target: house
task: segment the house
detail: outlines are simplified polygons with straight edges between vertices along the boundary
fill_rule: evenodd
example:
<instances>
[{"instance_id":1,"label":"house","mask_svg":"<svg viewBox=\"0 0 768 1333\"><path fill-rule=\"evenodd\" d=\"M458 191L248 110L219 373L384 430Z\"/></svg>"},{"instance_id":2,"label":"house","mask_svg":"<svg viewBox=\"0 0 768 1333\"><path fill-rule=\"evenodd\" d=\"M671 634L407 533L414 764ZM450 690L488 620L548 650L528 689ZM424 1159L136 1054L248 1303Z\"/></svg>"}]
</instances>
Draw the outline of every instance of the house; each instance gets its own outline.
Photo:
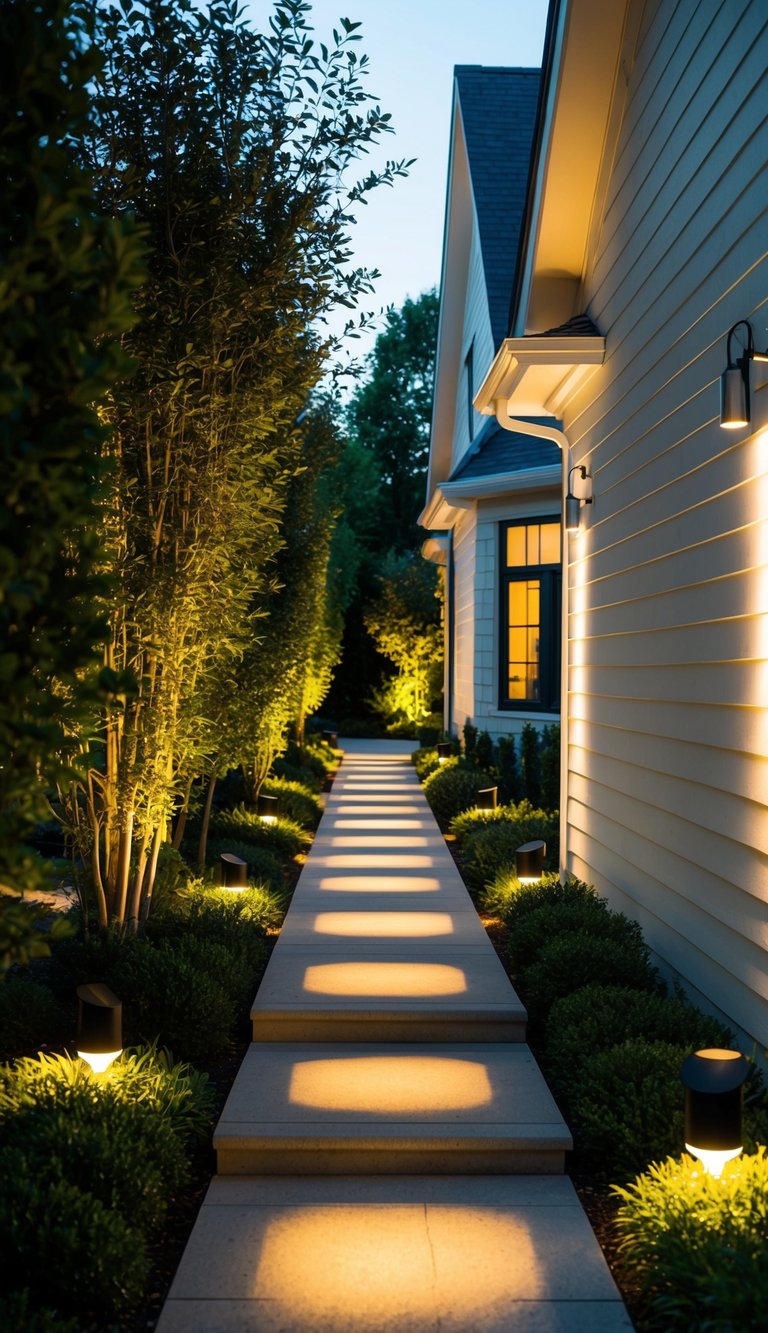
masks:
<instances>
[{"instance_id":1,"label":"house","mask_svg":"<svg viewBox=\"0 0 768 1333\"><path fill-rule=\"evenodd\" d=\"M557 418L545 436L558 442L570 517L579 529L567 536L563 563L564 635L562 841L566 866L640 923L655 953L708 1005L765 1047L768 1028L768 366L752 356L768 344L768 6L754 0L552 0L542 79L543 86L508 335L479 372L474 408L511 434L526 431L525 418ZM499 142L516 129L497 120Z\"/></svg>"},{"instance_id":2,"label":"house","mask_svg":"<svg viewBox=\"0 0 768 1333\"><path fill-rule=\"evenodd\" d=\"M507 430L494 419L486 419L473 408L473 395L508 331L509 303L525 209L529 165L540 85L539 70L460 66L455 69L438 340L427 504L419 522L438 533L425 543L424 554L445 566L446 579L445 727L458 735L467 719L494 736L519 733L527 720L543 724L559 721L561 604L560 597L560 450L556 444Z\"/></svg>"}]
</instances>

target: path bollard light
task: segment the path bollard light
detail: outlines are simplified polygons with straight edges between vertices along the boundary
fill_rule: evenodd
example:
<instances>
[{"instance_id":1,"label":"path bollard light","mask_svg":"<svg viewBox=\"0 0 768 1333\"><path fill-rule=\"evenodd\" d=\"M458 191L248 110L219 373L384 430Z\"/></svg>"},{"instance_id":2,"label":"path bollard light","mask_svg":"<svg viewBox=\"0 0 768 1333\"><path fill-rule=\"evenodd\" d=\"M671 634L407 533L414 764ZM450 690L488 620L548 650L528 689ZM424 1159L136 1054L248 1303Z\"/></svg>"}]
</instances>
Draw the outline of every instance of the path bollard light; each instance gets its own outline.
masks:
<instances>
[{"instance_id":1,"label":"path bollard light","mask_svg":"<svg viewBox=\"0 0 768 1333\"><path fill-rule=\"evenodd\" d=\"M437 744L437 750L438 762L442 765L452 756L453 750L453 743L449 741L447 742L442 742Z\"/></svg>"},{"instance_id":2,"label":"path bollard light","mask_svg":"<svg viewBox=\"0 0 768 1333\"><path fill-rule=\"evenodd\" d=\"M329 730L325 730L321 732L322 739L332 748L338 748L338 736L337 732Z\"/></svg>"},{"instance_id":3,"label":"path bollard light","mask_svg":"<svg viewBox=\"0 0 768 1333\"><path fill-rule=\"evenodd\" d=\"M748 1061L740 1052L719 1048L706 1048L688 1056L681 1067L680 1076L685 1089L685 1149L700 1160L707 1171L719 1178L726 1163L738 1157L743 1147L742 1122L743 1085L748 1072Z\"/></svg>"},{"instance_id":4,"label":"path bollard light","mask_svg":"<svg viewBox=\"0 0 768 1333\"><path fill-rule=\"evenodd\" d=\"M106 1072L110 1065L122 1053L122 1002L105 983L88 983L76 988L78 1004L76 1049L79 1057L89 1064L94 1073L99 1074Z\"/></svg>"},{"instance_id":5,"label":"path bollard light","mask_svg":"<svg viewBox=\"0 0 768 1333\"><path fill-rule=\"evenodd\" d=\"M223 853L220 857L220 879L221 887L235 891L242 891L247 888L248 872L248 863L232 853Z\"/></svg>"},{"instance_id":6,"label":"path bollard light","mask_svg":"<svg viewBox=\"0 0 768 1333\"><path fill-rule=\"evenodd\" d=\"M481 811L488 812L494 811L497 807L497 798L498 788L495 786L479 790L477 794L476 808Z\"/></svg>"},{"instance_id":7,"label":"path bollard light","mask_svg":"<svg viewBox=\"0 0 768 1333\"><path fill-rule=\"evenodd\" d=\"M546 843L542 840L534 840L526 843L517 848L515 853L516 877L522 885L533 885L539 883L543 874L546 855Z\"/></svg>"},{"instance_id":8,"label":"path bollard light","mask_svg":"<svg viewBox=\"0 0 768 1333\"><path fill-rule=\"evenodd\" d=\"M275 823L278 813L278 797L274 795L268 795L263 793L258 795L257 804L257 814L265 823Z\"/></svg>"}]
</instances>

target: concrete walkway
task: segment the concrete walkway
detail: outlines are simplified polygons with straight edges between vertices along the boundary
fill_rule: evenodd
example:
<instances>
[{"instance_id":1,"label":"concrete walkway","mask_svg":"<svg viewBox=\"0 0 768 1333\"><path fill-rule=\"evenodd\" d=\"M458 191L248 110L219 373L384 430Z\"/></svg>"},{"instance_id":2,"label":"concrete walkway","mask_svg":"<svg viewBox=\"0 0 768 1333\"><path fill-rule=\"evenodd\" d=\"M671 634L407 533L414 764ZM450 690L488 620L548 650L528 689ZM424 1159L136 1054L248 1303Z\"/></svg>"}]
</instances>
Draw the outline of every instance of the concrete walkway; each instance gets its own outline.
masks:
<instances>
[{"instance_id":1,"label":"concrete walkway","mask_svg":"<svg viewBox=\"0 0 768 1333\"><path fill-rule=\"evenodd\" d=\"M252 1011L254 1038L224 1108L214 1137L219 1173L212 1182L158 1324L158 1333L467 1333L520 1330L530 1333L616 1333L633 1328L570 1181L561 1173L570 1135L525 1042L525 1012L485 934L408 760L408 743L350 741L316 837Z\"/></svg>"}]
</instances>

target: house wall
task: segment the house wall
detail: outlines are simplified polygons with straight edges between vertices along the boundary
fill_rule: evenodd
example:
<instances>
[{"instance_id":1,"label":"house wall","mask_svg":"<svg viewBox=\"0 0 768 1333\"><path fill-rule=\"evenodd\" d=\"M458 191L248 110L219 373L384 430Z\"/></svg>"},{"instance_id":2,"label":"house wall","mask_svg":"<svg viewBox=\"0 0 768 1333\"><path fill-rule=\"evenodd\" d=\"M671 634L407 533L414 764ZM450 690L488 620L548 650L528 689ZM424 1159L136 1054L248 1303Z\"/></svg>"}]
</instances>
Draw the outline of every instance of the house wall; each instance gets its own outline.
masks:
<instances>
[{"instance_id":1,"label":"house wall","mask_svg":"<svg viewBox=\"0 0 768 1333\"><path fill-rule=\"evenodd\" d=\"M467 283L462 329L460 367L457 379L452 448L451 473L456 469L472 444L469 432L468 378L465 367L466 356L473 343L474 384L472 390L472 398L488 366L493 359L495 351L492 334L478 224L475 216L468 266ZM487 420L473 409L473 439Z\"/></svg>"},{"instance_id":2,"label":"house wall","mask_svg":"<svg viewBox=\"0 0 768 1333\"><path fill-rule=\"evenodd\" d=\"M759 347L768 345L768 6L753 0L648 0L633 59L615 111L621 123L586 279L585 304L607 341L606 362L584 381L563 412L574 458L593 472L595 500L584 532L570 544L568 840L570 868L639 920L653 949L712 1003L765 1046L768 1030L768 366L752 366L752 429L733 432L719 428L719 375L724 368L726 331L740 318L751 319Z\"/></svg>"},{"instance_id":3,"label":"house wall","mask_svg":"<svg viewBox=\"0 0 768 1333\"><path fill-rule=\"evenodd\" d=\"M475 608L474 593L476 570L476 514L473 508L466 512L453 531L454 609L453 641L454 661L453 679L454 685L450 723L453 734L460 735L465 721L474 715Z\"/></svg>"}]
</instances>

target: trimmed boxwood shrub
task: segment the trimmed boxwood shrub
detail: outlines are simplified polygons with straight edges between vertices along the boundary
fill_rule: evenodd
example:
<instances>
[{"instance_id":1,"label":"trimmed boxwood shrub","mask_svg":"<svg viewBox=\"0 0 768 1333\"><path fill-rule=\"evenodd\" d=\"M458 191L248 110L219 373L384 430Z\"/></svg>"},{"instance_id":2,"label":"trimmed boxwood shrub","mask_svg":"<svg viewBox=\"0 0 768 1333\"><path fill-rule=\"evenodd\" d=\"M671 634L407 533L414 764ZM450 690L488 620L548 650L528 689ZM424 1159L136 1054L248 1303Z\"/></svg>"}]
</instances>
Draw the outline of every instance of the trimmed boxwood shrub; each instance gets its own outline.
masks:
<instances>
[{"instance_id":1,"label":"trimmed boxwood shrub","mask_svg":"<svg viewBox=\"0 0 768 1333\"><path fill-rule=\"evenodd\" d=\"M410 757L418 776L422 782L440 767L436 746L428 746L413 751Z\"/></svg>"},{"instance_id":2,"label":"trimmed boxwood shrub","mask_svg":"<svg viewBox=\"0 0 768 1333\"><path fill-rule=\"evenodd\" d=\"M572 903L565 902L543 905L519 918L510 932L509 948L513 965L517 968L524 968L535 962L543 947L557 936L581 931L599 937L643 946L642 932L638 923L621 914L608 911L603 900L596 898Z\"/></svg>"},{"instance_id":3,"label":"trimmed boxwood shrub","mask_svg":"<svg viewBox=\"0 0 768 1333\"><path fill-rule=\"evenodd\" d=\"M527 842L536 839L543 839L547 845L546 869L554 870L559 865L559 817L533 808L524 801L518 807L515 819L490 820L484 825L479 825L465 836L463 846L465 878L469 888L477 892L493 882L498 873L506 869L514 871L516 849Z\"/></svg>"},{"instance_id":4,"label":"trimmed boxwood shrub","mask_svg":"<svg viewBox=\"0 0 768 1333\"><path fill-rule=\"evenodd\" d=\"M276 777L269 777L262 786L262 791L266 794L279 796L281 815L309 831L316 829L323 812L323 804L318 795L303 783Z\"/></svg>"},{"instance_id":5,"label":"trimmed boxwood shrub","mask_svg":"<svg viewBox=\"0 0 768 1333\"><path fill-rule=\"evenodd\" d=\"M23 977L9 977L0 984L0 1059L8 1060L21 1055L31 1054L47 1045L54 1045L61 1039L64 1029L64 1018L61 1008L49 989Z\"/></svg>"},{"instance_id":6,"label":"trimmed boxwood shrub","mask_svg":"<svg viewBox=\"0 0 768 1333\"><path fill-rule=\"evenodd\" d=\"M268 824L254 811L240 805L231 810L213 812L211 817L210 834L219 841L228 838L266 850L277 856L290 858L305 850L309 846L310 836L308 832L289 818L281 815Z\"/></svg>"},{"instance_id":7,"label":"trimmed boxwood shrub","mask_svg":"<svg viewBox=\"0 0 768 1333\"><path fill-rule=\"evenodd\" d=\"M690 1049L687 1045L648 1040L638 1037L597 1053L588 1060L570 1096L571 1120L578 1156L588 1165L603 1172L610 1181L623 1182L646 1167L650 1162L678 1152L684 1141L684 1092L679 1076L680 1068Z\"/></svg>"},{"instance_id":8,"label":"trimmed boxwood shrub","mask_svg":"<svg viewBox=\"0 0 768 1333\"><path fill-rule=\"evenodd\" d=\"M517 806L513 804L499 805L494 811L481 811L474 807L466 810L452 820L450 826L450 833L454 835L460 844L478 832L497 822L509 823L515 820L516 816Z\"/></svg>"},{"instance_id":9,"label":"trimmed boxwood shrub","mask_svg":"<svg viewBox=\"0 0 768 1333\"><path fill-rule=\"evenodd\" d=\"M651 965L647 946L639 940L617 940L596 936L587 931L578 931L559 935L547 942L540 951L536 961L522 971L519 978L521 991L531 1022L543 1021L556 1000L600 978L608 984L624 985L632 989L658 990L660 985L656 971Z\"/></svg>"},{"instance_id":10,"label":"trimmed boxwood shrub","mask_svg":"<svg viewBox=\"0 0 768 1333\"><path fill-rule=\"evenodd\" d=\"M709 1047L729 1047L734 1035L715 1018L703 1013L681 996L669 996L594 982L553 1003L547 1022L545 1036L545 1071L552 1090L566 1102L596 1053L637 1037L686 1046L689 1051Z\"/></svg>"},{"instance_id":11,"label":"trimmed boxwood shrub","mask_svg":"<svg viewBox=\"0 0 768 1333\"><path fill-rule=\"evenodd\" d=\"M171 939L187 934L224 945L227 949L247 959L253 968L259 967L265 955L265 933L279 928L285 915L287 900L286 892L257 887L234 893L225 889L202 887L199 882L184 895L180 895L170 909L151 915L146 926L146 937L152 940Z\"/></svg>"},{"instance_id":12,"label":"trimmed boxwood shrub","mask_svg":"<svg viewBox=\"0 0 768 1333\"><path fill-rule=\"evenodd\" d=\"M631 1184L615 1191L621 1201L617 1219L623 1263L631 1270L632 1283L639 1283L643 1314L642 1328L659 1333L698 1333L736 1330L740 1333L763 1333L768 1303L768 1267L765 1262L766 1217L768 1213L768 1158L762 1146L753 1156L743 1156L727 1164L720 1179L714 1179L688 1154L651 1166Z\"/></svg>"},{"instance_id":13,"label":"trimmed boxwood shrub","mask_svg":"<svg viewBox=\"0 0 768 1333\"><path fill-rule=\"evenodd\" d=\"M547 904L578 903L597 900L595 888L571 876L562 885L558 875L546 874L539 885L521 885L513 873L506 871L496 876L480 897L480 902L484 911L499 916L511 926L524 916Z\"/></svg>"},{"instance_id":14,"label":"trimmed boxwood shrub","mask_svg":"<svg viewBox=\"0 0 768 1333\"><path fill-rule=\"evenodd\" d=\"M447 829L454 818L463 811L475 805L478 791L489 784L487 775L456 760L449 760L424 780L423 790L438 822L442 828Z\"/></svg>"}]
</instances>

